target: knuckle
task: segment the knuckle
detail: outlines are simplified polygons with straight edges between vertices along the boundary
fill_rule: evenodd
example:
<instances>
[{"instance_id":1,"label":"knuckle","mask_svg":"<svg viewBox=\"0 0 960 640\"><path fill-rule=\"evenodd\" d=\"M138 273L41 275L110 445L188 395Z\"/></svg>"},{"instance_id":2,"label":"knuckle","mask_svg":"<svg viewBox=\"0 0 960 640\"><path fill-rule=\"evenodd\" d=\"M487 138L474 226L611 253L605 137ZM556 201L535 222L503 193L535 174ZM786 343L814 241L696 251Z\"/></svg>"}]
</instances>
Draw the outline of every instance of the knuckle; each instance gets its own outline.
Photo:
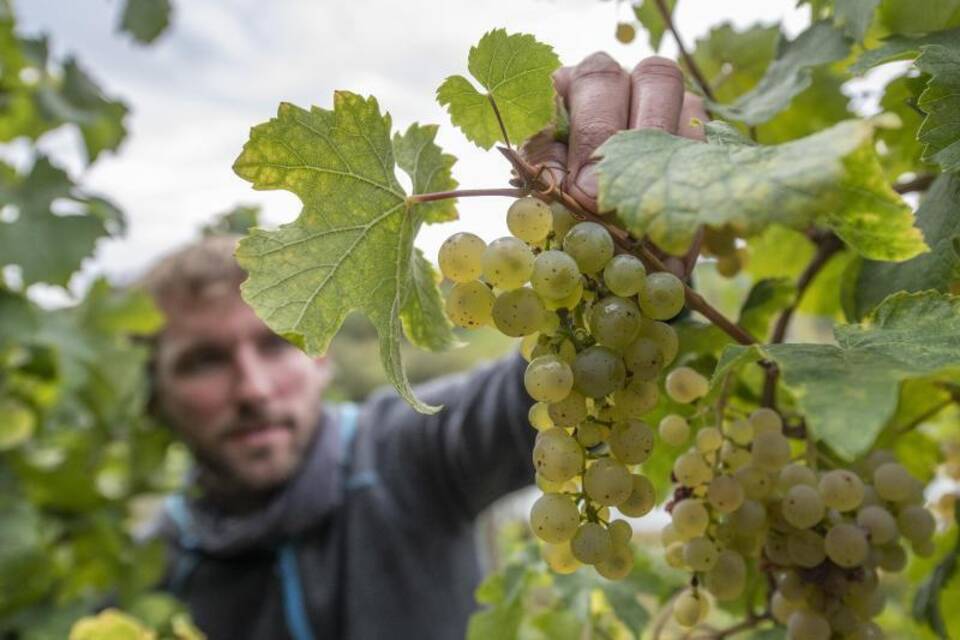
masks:
<instances>
[{"instance_id":1,"label":"knuckle","mask_svg":"<svg viewBox=\"0 0 960 640\"><path fill-rule=\"evenodd\" d=\"M599 51L588 56L575 67L573 74L574 78L580 78L587 75L604 74L621 74L623 71L618 62L605 52Z\"/></svg>"}]
</instances>

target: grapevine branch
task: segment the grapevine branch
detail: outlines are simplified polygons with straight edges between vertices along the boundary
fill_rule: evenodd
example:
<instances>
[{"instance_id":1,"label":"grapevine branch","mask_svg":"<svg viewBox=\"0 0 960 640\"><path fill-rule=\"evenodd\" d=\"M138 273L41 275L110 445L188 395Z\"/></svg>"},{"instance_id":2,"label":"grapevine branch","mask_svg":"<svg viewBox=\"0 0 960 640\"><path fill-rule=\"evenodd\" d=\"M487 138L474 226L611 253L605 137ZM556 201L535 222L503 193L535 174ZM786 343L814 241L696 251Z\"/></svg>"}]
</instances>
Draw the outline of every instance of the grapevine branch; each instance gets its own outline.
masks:
<instances>
[{"instance_id":1,"label":"grapevine branch","mask_svg":"<svg viewBox=\"0 0 960 640\"><path fill-rule=\"evenodd\" d=\"M688 52L685 47L673 22L671 14L666 4L665 0L656 0L655 4L665 24L672 35L677 45L679 52L690 72L696 81L704 96L713 101L715 97L706 79L693 58Z\"/></svg>"}]
</instances>

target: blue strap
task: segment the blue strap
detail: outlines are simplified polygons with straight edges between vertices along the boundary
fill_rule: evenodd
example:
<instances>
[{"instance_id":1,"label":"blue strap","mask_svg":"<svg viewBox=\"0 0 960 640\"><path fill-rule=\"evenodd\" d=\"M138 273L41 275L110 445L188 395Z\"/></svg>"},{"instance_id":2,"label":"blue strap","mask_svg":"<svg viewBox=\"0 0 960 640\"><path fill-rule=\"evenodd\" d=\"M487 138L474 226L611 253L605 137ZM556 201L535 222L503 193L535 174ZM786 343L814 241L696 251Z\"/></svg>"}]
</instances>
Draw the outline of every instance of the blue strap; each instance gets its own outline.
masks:
<instances>
[{"instance_id":1,"label":"blue strap","mask_svg":"<svg viewBox=\"0 0 960 640\"><path fill-rule=\"evenodd\" d=\"M292 541L280 545L277 550L277 561L279 569L282 588L284 611L288 630L294 640L314 640L314 636L310 628L297 564L296 551Z\"/></svg>"},{"instance_id":2,"label":"blue strap","mask_svg":"<svg viewBox=\"0 0 960 640\"><path fill-rule=\"evenodd\" d=\"M369 487L375 485L379 480L379 474L374 470L367 470L351 475L351 470L353 459L353 443L356 437L359 408L355 404L345 403L340 406L340 450L339 461L341 480L341 485L344 491L350 491Z\"/></svg>"},{"instance_id":3,"label":"blue strap","mask_svg":"<svg viewBox=\"0 0 960 640\"><path fill-rule=\"evenodd\" d=\"M199 547L199 540L193 531L192 522L186 503L185 497L180 493L167 496L164 506L166 511L176 526L179 534L178 541L184 552L178 556L171 573L169 588L175 595L182 595L185 586L189 578L200 562Z\"/></svg>"}]
</instances>

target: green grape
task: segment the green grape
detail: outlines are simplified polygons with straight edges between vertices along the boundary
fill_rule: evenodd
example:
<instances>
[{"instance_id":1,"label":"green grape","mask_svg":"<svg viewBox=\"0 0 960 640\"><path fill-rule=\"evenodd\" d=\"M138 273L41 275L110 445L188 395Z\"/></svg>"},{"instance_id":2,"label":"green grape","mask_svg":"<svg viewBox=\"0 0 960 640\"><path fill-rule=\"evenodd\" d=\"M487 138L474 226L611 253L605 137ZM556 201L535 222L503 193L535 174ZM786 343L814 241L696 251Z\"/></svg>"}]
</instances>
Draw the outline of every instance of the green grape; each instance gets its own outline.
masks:
<instances>
[{"instance_id":1,"label":"green grape","mask_svg":"<svg viewBox=\"0 0 960 640\"><path fill-rule=\"evenodd\" d=\"M746 580L746 564L741 554L729 549L725 549L719 553L717 561L704 577L704 584L708 591L720 602L736 600L744 591Z\"/></svg>"},{"instance_id":2,"label":"green grape","mask_svg":"<svg viewBox=\"0 0 960 640\"><path fill-rule=\"evenodd\" d=\"M621 350L633 341L639 329L640 323L640 312L634 303L626 299L613 296L608 296L597 303L591 308L589 325L591 333L598 343L616 350Z\"/></svg>"},{"instance_id":3,"label":"green grape","mask_svg":"<svg viewBox=\"0 0 960 640\"><path fill-rule=\"evenodd\" d=\"M753 465L771 472L777 472L789 463L791 452L788 440L778 432L768 431L755 436L751 449L753 461Z\"/></svg>"},{"instance_id":4,"label":"green grape","mask_svg":"<svg viewBox=\"0 0 960 640\"><path fill-rule=\"evenodd\" d=\"M508 228L514 236L527 243L537 243L545 239L552 229L553 223L553 217L550 207L542 201L532 197L522 197L512 203L508 210L506 220Z\"/></svg>"},{"instance_id":5,"label":"green grape","mask_svg":"<svg viewBox=\"0 0 960 640\"><path fill-rule=\"evenodd\" d=\"M735 472L751 464L752 458L750 452L746 449L738 447L728 440L722 445L720 454L721 460L730 472Z\"/></svg>"},{"instance_id":6,"label":"green grape","mask_svg":"<svg viewBox=\"0 0 960 640\"><path fill-rule=\"evenodd\" d=\"M626 367L632 373L634 378L641 380L653 380L657 378L663 365L663 356L660 347L652 340L648 338L638 338L623 348L623 356Z\"/></svg>"},{"instance_id":7,"label":"green grape","mask_svg":"<svg viewBox=\"0 0 960 640\"><path fill-rule=\"evenodd\" d=\"M895 541L899 532L896 520L886 508L878 505L867 505L860 509L857 515L857 525L867 531L871 544L882 545Z\"/></svg>"},{"instance_id":8,"label":"green grape","mask_svg":"<svg viewBox=\"0 0 960 640\"><path fill-rule=\"evenodd\" d=\"M723 429L725 435L736 444L742 446L747 446L753 441L753 428L749 421L742 419L738 419L724 424Z\"/></svg>"},{"instance_id":9,"label":"green grape","mask_svg":"<svg viewBox=\"0 0 960 640\"><path fill-rule=\"evenodd\" d=\"M579 443L562 428L554 428L538 434L533 452L533 460L536 471L546 479L553 482L563 482L572 478L581 472L583 465L583 451Z\"/></svg>"},{"instance_id":10,"label":"green grape","mask_svg":"<svg viewBox=\"0 0 960 640\"><path fill-rule=\"evenodd\" d=\"M808 609L800 609L790 614L787 624L787 640L829 640L831 636L831 628L826 618L819 613Z\"/></svg>"},{"instance_id":11,"label":"green grape","mask_svg":"<svg viewBox=\"0 0 960 640\"><path fill-rule=\"evenodd\" d=\"M785 598L779 591L776 591L771 598L770 605L771 613L774 619L778 622L785 625L788 621L790 616L796 611L803 607L803 603Z\"/></svg>"},{"instance_id":12,"label":"green grape","mask_svg":"<svg viewBox=\"0 0 960 640\"><path fill-rule=\"evenodd\" d=\"M535 292L528 288L518 288L501 293L494 302L492 310L492 317L495 325L500 332L511 337L521 337L534 333L542 326L546 312L542 302Z\"/></svg>"},{"instance_id":13,"label":"green grape","mask_svg":"<svg viewBox=\"0 0 960 640\"><path fill-rule=\"evenodd\" d=\"M901 509L897 517L897 523L901 535L913 543L918 544L931 539L936 527L936 523L934 518L930 512L924 507L916 505L910 505Z\"/></svg>"},{"instance_id":14,"label":"green grape","mask_svg":"<svg viewBox=\"0 0 960 640\"><path fill-rule=\"evenodd\" d=\"M713 475L712 470L700 454L692 450L677 457L674 462L673 469L673 473L676 478L677 482L684 486L693 488L711 481Z\"/></svg>"},{"instance_id":15,"label":"green grape","mask_svg":"<svg viewBox=\"0 0 960 640\"><path fill-rule=\"evenodd\" d=\"M535 400L541 402L555 403L565 399L572 390L574 379L573 372L568 364L555 355L545 355L536 358L529 363L524 374L524 385L529 395Z\"/></svg>"},{"instance_id":16,"label":"green grape","mask_svg":"<svg viewBox=\"0 0 960 640\"><path fill-rule=\"evenodd\" d=\"M620 544L612 543L610 554L604 559L595 564L595 569L600 575L609 580L621 580L627 577L631 572L634 566L635 559L632 551L628 544Z\"/></svg>"},{"instance_id":17,"label":"green grape","mask_svg":"<svg viewBox=\"0 0 960 640\"><path fill-rule=\"evenodd\" d=\"M704 427L697 432L695 442L697 450L704 455L719 450L723 442L723 436L719 429L712 427Z\"/></svg>"},{"instance_id":18,"label":"green grape","mask_svg":"<svg viewBox=\"0 0 960 640\"><path fill-rule=\"evenodd\" d=\"M800 529L806 529L814 526L825 516L825 509L824 502L819 492L814 488L804 484L799 484L790 488L781 502L781 510L782 514L789 524Z\"/></svg>"},{"instance_id":19,"label":"green grape","mask_svg":"<svg viewBox=\"0 0 960 640\"><path fill-rule=\"evenodd\" d=\"M569 541L557 544L545 544L542 550L542 555L544 560L553 572L563 575L572 574L583 565L573 556Z\"/></svg>"},{"instance_id":20,"label":"green grape","mask_svg":"<svg viewBox=\"0 0 960 640\"><path fill-rule=\"evenodd\" d=\"M822 563L826 557L823 538L813 530L807 529L791 533L787 537L787 551L795 565L806 568L813 568Z\"/></svg>"},{"instance_id":21,"label":"green grape","mask_svg":"<svg viewBox=\"0 0 960 640\"><path fill-rule=\"evenodd\" d=\"M592 420L585 420L577 426L576 435L577 440L581 443L581 445L587 448L593 447L606 440L609 430L605 425L596 422Z\"/></svg>"},{"instance_id":22,"label":"green grape","mask_svg":"<svg viewBox=\"0 0 960 640\"><path fill-rule=\"evenodd\" d=\"M527 245L519 239L511 237L504 237L493 241L485 249L482 256L482 271L484 279L495 287L504 290L509 290L521 287L529 280L533 271L534 259L533 253Z\"/></svg>"},{"instance_id":23,"label":"green grape","mask_svg":"<svg viewBox=\"0 0 960 640\"><path fill-rule=\"evenodd\" d=\"M850 607L844 606L843 603L838 601L835 606L826 612L829 623L832 630L835 634L840 634L843 639L848 640L851 634L855 634L862 624L859 618Z\"/></svg>"},{"instance_id":24,"label":"green grape","mask_svg":"<svg viewBox=\"0 0 960 640\"><path fill-rule=\"evenodd\" d=\"M853 510L861 505L864 495L864 485L858 476L850 471L838 469L824 473L819 482L819 491L827 507L843 512Z\"/></svg>"},{"instance_id":25,"label":"green grape","mask_svg":"<svg viewBox=\"0 0 960 640\"><path fill-rule=\"evenodd\" d=\"M659 397L659 390L655 382L633 379L625 387L615 390L612 397L614 404L613 408L616 419L621 420L641 417L653 409L657 404Z\"/></svg>"},{"instance_id":26,"label":"green grape","mask_svg":"<svg viewBox=\"0 0 960 640\"><path fill-rule=\"evenodd\" d=\"M736 253L719 257L715 263L715 267L718 274L727 278L731 278L737 275L740 271L743 265L740 254Z\"/></svg>"},{"instance_id":27,"label":"green grape","mask_svg":"<svg viewBox=\"0 0 960 640\"><path fill-rule=\"evenodd\" d=\"M836 564L841 567L850 568L860 565L866 560L869 550L869 546L865 535L861 529L854 525L842 523L830 528L825 537L825 550L828 557Z\"/></svg>"},{"instance_id":28,"label":"green grape","mask_svg":"<svg viewBox=\"0 0 960 640\"><path fill-rule=\"evenodd\" d=\"M612 543L609 532L599 524L594 522L587 522L580 525L571 541L571 550L575 558L585 564L595 565L609 557L612 550Z\"/></svg>"},{"instance_id":29,"label":"green grape","mask_svg":"<svg viewBox=\"0 0 960 640\"><path fill-rule=\"evenodd\" d=\"M492 312L495 302L494 295L488 287L479 280L454 284L447 297L445 307L446 315L457 326L473 328L491 324L492 318Z\"/></svg>"},{"instance_id":30,"label":"green grape","mask_svg":"<svg viewBox=\"0 0 960 640\"><path fill-rule=\"evenodd\" d=\"M608 526L608 531L611 537L611 541L615 544L626 545L631 541L633 534L633 530L630 524L626 520L618 519L611 522Z\"/></svg>"},{"instance_id":31,"label":"green grape","mask_svg":"<svg viewBox=\"0 0 960 640\"><path fill-rule=\"evenodd\" d=\"M767 408L760 408L751 413L749 420L752 426L755 436L761 433L771 431L781 434L783 425L780 415L774 410Z\"/></svg>"},{"instance_id":32,"label":"green grape","mask_svg":"<svg viewBox=\"0 0 960 640\"><path fill-rule=\"evenodd\" d=\"M773 488L773 480L768 472L761 468L750 465L736 471L734 475L743 487L747 498L754 500L761 500L769 496Z\"/></svg>"},{"instance_id":33,"label":"green grape","mask_svg":"<svg viewBox=\"0 0 960 640\"><path fill-rule=\"evenodd\" d=\"M531 527L535 535L546 542L555 544L568 541L572 538L580 523L580 515L576 505L570 497L561 494L547 493L540 496L531 508L530 519Z\"/></svg>"},{"instance_id":34,"label":"green grape","mask_svg":"<svg viewBox=\"0 0 960 640\"><path fill-rule=\"evenodd\" d=\"M632 474L632 490L628 498L617 506L620 512L629 517L640 517L650 512L656 504L656 492L651 482L646 476L638 474Z\"/></svg>"},{"instance_id":35,"label":"green grape","mask_svg":"<svg viewBox=\"0 0 960 640\"><path fill-rule=\"evenodd\" d=\"M547 299L558 300L565 298L576 292L578 285L582 285L580 273L575 260L561 250L548 250L540 253L535 259L533 265L533 271L530 279L533 289L540 295Z\"/></svg>"},{"instance_id":36,"label":"green grape","mask_svg":"<svg viewBox=\"0 0 960 640\"><path fill-rule=\"evenodd\" d=\"M679 625L687 628L694 627L705 619L709 612L709 603L706 597L702 594L692 589L688 589L679 595L674 602L673 610L674 618Z\"/></svg>"},{"instance_id":37,"label":"green grape","mask_svg":"<svg viewBox=\"0 0 960 640\"><path fill-rule=\"evenodd\" d=\"M671 446L676 447L683 445L689 437L690 431L689 425L684 417L674 414L669 414L662 419L658 426L658 431L661 438L665 443Z\"/></svg>"},{"instance_id":38,"label":"green grape","mask_svg":"<svg viewBox=\"0 0 960 640\"><path fill-rule=\"evenodd\" d=\"M689 570L685 563L683 552L685 545L683 542L675 541L666 546L664 556L668 566L683 570Z\"/></svg>"},{"instance_id":39,"label":"green grape","mask_svg":"<svg viewBox=\"0 0 960 640\"><path fill-rule=\"evenodd\" d=\"M817 487L817 478L815 472L805 465L798 463L791 463L783 468L780 472L777 481L777 488L782 494L786 494L793 486L800 485L806 485L812 487Z\"/></svg>"},{"instance_id":40,"label":"green grape","mask_svg":"<svg viewBox=\"0 0 960 640\"><path fill-rule=\"evenodd\" d=\"M748 535L760 532L766 526L767 520L766 510L762 504L752 499L747 499L731 516L731 522L739 535Z\"/></svg>"},{"instance_id":41,"label":"green grape","mask_svg":"<svg viewBox=\"0 0 960 640\"><path fill-rule=\"evenodd\" d=\"M873 472L873 485L879 497L885 500L895 502L903 502L910 496L913 480L908 471L901 465L895 462L890 462L879 465Z\"/></svg>"},{"instance_id":42,"label":"green grape","mask_svg":"<svg viewBox=\"0 0 960 640\"><path fill-rule=\"evenodd\" d=\"M665 547L669 546L671 543L680 541L680 540L671 521L662 527L660 536L661 544Z\"/></svg>"},{"instance_id":43,"label":"green grape","mask_svg":"<svg viewBox=\"0 0 960 640\"><path fill-rule=\"evenodd\" d=\"M553 422L558 426L567 428L576 426L588 417L588 410L586 400L583 395L572 389L562 400L550 404L548 409L549 415Z\"/></svg>"},{"instance_id":44,"label":"green grape","mask_svg":"<svg viewBox=\"0 0 960 640\"><path fill-rule=\"evenodd\" d=\"M646 277L646 270L642 262L637 258L628 254L620 254L610 259L603 271L603 280L608 289L617 296L626 297L631 297L637 294L643 287Z\"/></svg>"},{"instance_id":45,"label":"green grape","mask_svg":"<svg viewBox=\"0 0 960 640\"><path fill-rule=\"evenodd\" d=\"M644 422L637 420L629 420L616 423L612 429L608 441L611 453L622 462L630 465L643 463L650 457L654 446L654 434L651 428Z\"/></svg>"},{"instance_id":46,"label":"green grape","mask_svg":"<svg viewBox=\"0 0 960 640\"><path fill-rule=\"evenodd\" d=\"M685 543L684 550L684 560L686 565L690 567L693 571L701 572L710 570L716 563L719 557L719 550L717 546L713 541L706 537L698 536Z\"/></svg>"},{"instance_id":47,"label":"green grape","mask_svg":"<svg viewBox=\"0 0 960 640\"><path fill-rule=\"evenodd\" d=\"M727 475L716 476L710 483L707 492L707 500L716 510L722 513L731 513L740 508L744 501L745 497L743 488L735 478Z\"/></svg>"},{"instance_id":48,"label":"green grape","mask_svg":"<svg viewBox=\"0 0 960 640\"><path fill-rule=\"evenodd\" d=\"M672 326L663 322L651 320L647 318L642 318L638 338L647 338L652 340L659 346L662 356L662 365L666 366L673 362L676 357L679 350L679 339L677 334Z\"/></svg>"},{"instance_id":49,"label":"green grape","mask_svg":"<svg viewBox=\"0 0 960 640\"><path fill-rule=\"evenodd\" d=\"M703 375L693 369L684 366L675 368L667 376L665 382L665 389L669 397L676 402L683 404L688 404L706 395L709 390L709 383Z\"/></svg>"},{"instance_id":50,"label":"green grape","mask_svg":"<svg viewBox=\"0 0 960 640\"><path fill-rule=\"evenodd\" d=\"M685 292L683 284L673 273L661 272L648 274L643 287L638 295L639 306L644 315L654 320L668 320L674 317L682 310L685 299Z\"/></svg>"},{"instance_id":51,"label":"green grape","mask_svg":"<svg viewBox=\"0 0 960 640\"><path fill-rule=\"evenodd\" d=\"M716 227L708 226L704 227L703 244L704 255L723 256L729 255L736 252L736 233L727 225L720 227Z\"/></svg>"},{"instance_id":52,"label":"green grape","mask_svg":"<svg viewBox=\"0 0 960 640\"><path fill-rule=\"evenodd\" d=\"M575 260L581 272L587 274L592 274L603 269L613 256L614 250L614 244L609 232L600 224L593 222L580 222L568 231L563 241L563 250Z\"/></svg>"},{"instance_id":53,"label":"green grape","mask_svg":"<svg viewBox=\"0 0 960 640\"><path fill-rule=\"evenodd\" d=\"M555 426L549 415L548 404L543 402L538 402L532 405L528 413L528 420L533 427L539 431L544 431Z\"/></svg>"},{"instance_id":54,"label":"green grape","mask_svg":"<svg viewBox=\"0 0 960 640\"><path fill-rule=\"evenodd\" d=\"M578 353L573 363L574 381L576 389L589 398L601 398L622 387L625 380L626 372L622 359L613 351L603 346L592 346Z\"/></svg>"},{"instance_id":55,"label":"green grape","mask_svg":"<svg viewBox=\"0 0 960 640\"><path fill-rule=\"evenodd\" d=\"M605 506L615 506L627 500L632 491L633 483L630 471L621 463L609 458L601 458L589 466L584 474L583 485L585 493L594 501Z\"/></svg>"},{"instance_id":56,"label":"green grape","mask_svg":"<svg viewBox=\"0 0 960 640\"><path fill-rule=\"evenodd\" d=\"M487 244L482 239L472 233L462 232L448 237L439 249L438 260L441 272L447 279L457 283L464 283L479 279L482 272L482 256Z\"/></svg>"},{"instance_id":57,"label":"green grape","mask_svg":"<svg viewBox=\"0 0 960 640\"><path fill-rule=\"evenodd\" d=\"M580 303L584 294L584 287L582 281L579 281L571 294L563 298L557 299L543 298L545 306L548 310L555 311L559 309L575 309Z\"/></svg>"},{"instance_id":58,"label":"green grape","mask_svg":"<svg viewBox=\"0 0 960 640\"><path fill-rule=\"evenodd\" d=\"M709 521L709 516L707 511L700 500L689 498L680 501L674 505L671 515L674 528L680 539L685 541L705 534Z\"/></svg>"},{"instance_id":59,"label":"green grape","mask_svg":"<svg viewBox=\"0 0 960 640\"><path fill-rule=\"evenodd\" d=\"M763 545L763 552L770 563L782 566L788 566L792 564L793 560L789 553L787 538L783 533L772 530L767 532L767 535Z\"/></svg>"},{"instance_id":60,"label":"green grape","mask_svg":"<svg viewBox=\"0 0 960 640\"><path fill-rule=\"evenodd\" d=\"M555 313L546 313L540 331L544 336L552 337L556 336L560 328L560 317Z\"/></svg>"},{"instance_id":61,"label":"green grape","mask_svg":"<svg viewBox=\"0 0 960 640\"><path fill-rule=\"evenodd\" d=\"M894 543L894 544L876 548L879 553L879 560L876 565L884 571L894 573L901 572L906 567L907 561L907 556L905 551L901 545Z\"/></svg>"},{"instance_id":62,"label":"green grape","mask_svg":"<svg viewBox=\"0 0 960 640\"><path fill-rule=\"evenodd\" d=\"M550 205L552 216L552 227L554 235L554 242L560 245L569 231L578 221L568 209L562 203L555 202Z\"/></svg>"},{"instance_id":63,"label":"green grape","mask_svg":"<svg viewBox=\"0 0 960 640\"><path fill-rule=\"evenodd\" d=\"M798 602L804 601L807 597L808 589L807 584L796 571L786 571L777 576L777 592L789 601Z\"/></svg>"}]
</instances>

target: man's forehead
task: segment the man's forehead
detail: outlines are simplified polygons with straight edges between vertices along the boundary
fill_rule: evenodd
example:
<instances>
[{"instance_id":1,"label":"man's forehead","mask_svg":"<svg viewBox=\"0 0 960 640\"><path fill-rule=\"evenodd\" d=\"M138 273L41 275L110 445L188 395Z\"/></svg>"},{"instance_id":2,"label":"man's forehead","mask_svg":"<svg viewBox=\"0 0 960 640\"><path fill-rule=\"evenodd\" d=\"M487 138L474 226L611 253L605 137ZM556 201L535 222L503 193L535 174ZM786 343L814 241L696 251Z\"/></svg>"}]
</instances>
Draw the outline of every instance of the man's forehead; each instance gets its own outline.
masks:
<instances>
[{"instance_id":1,"label":"man's forehead","mask_svg":"<svg viewBox=\"0 0 960 640\"><path fill-rule=\"evenodd\" d=\"M179 344L206 341L227 342L249 334L257 334L271 331L236 292L213 296L186 296L161 300L160 306L166 317L167 322L160 336L161 341L173 341Z\"/></svg>"}]
</instances>

